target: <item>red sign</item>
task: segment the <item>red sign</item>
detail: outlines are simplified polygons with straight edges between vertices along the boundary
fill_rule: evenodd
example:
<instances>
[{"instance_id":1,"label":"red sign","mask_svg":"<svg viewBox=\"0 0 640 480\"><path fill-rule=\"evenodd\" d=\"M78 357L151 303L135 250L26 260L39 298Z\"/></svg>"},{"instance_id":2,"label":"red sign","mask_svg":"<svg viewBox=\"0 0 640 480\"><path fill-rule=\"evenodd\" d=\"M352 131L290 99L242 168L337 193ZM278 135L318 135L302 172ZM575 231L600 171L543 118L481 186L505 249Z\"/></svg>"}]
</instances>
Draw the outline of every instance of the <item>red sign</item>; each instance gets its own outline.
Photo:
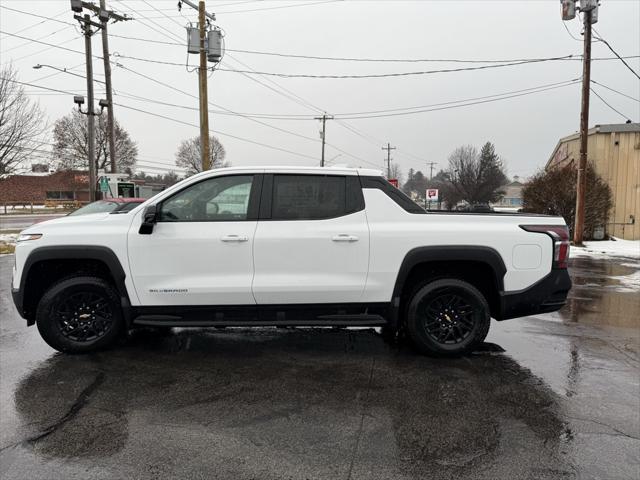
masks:
<instances>
[{"instance_id":1,"label":"red sign","mask_svg":"<svg viewBox=\"0 0 640 480\"><path fill-rule=\"evenodd\" d=\"M399 184L398 179L388 179L389 183L391 183L394 187L399 188Z\"/></svg>"}]
</instances>

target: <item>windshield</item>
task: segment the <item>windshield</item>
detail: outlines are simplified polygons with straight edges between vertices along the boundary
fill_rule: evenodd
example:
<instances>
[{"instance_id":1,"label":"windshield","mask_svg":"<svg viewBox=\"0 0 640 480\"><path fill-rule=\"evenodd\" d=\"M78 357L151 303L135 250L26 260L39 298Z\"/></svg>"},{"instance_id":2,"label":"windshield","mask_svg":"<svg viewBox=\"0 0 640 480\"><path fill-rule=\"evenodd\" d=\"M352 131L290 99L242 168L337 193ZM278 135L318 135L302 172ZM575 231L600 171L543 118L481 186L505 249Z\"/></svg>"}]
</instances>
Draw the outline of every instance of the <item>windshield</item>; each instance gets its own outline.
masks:
<instances>
[{"instance_id":1,"label":"windshield","mask_svg":"<svg viewBox=\"0 0 640 480\"><path fill-rule=\"evenodd\" d=\"M118 207L118 203L114 202L106 201L96 201L78 209L70 213L71 216L98 213L103 213L110 212L114 210Z\"/></svg>"}]
</instances>

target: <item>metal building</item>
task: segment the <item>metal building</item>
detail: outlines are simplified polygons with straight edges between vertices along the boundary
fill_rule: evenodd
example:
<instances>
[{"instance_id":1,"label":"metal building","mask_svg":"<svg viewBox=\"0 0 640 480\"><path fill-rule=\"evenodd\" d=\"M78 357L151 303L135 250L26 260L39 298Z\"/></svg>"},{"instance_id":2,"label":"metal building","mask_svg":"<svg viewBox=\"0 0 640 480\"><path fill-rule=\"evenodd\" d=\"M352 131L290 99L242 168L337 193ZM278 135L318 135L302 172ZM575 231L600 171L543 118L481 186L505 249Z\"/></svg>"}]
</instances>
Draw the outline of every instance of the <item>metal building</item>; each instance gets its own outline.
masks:
<instances>
[{"instance_id":1,"label":"metal building","mask_svg":"<svg viewBox=\"0 0 640 480\"><path fill-rule=\"evenodd\" d=\"M608 235L629 240L640 240L640 123L629 123L627 124L612 124L598 125L588 130L588 161L594 166L595 170L610 186L613 196L613 205L606 231ZM579 160L580 140L579 132L560 139L544 169L577 164Z\"/></svg>"}]
</instances>

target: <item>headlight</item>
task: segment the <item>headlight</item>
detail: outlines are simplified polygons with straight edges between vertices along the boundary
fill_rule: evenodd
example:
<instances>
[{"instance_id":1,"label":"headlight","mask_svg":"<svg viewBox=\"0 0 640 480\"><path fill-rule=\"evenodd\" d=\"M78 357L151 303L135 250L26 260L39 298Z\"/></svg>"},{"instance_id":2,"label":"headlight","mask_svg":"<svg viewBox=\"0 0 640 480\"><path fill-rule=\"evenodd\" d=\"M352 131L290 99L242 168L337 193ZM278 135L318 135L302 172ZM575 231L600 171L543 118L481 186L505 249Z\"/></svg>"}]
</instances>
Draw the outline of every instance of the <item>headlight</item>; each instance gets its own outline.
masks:
<instances>
[{"instance_id":1,"label":"headlight","mask_svg":"<svg viewBox=\"0 0 640 480\"><path fill-rule=\"evenodd\" d=\"M42 234L20 234L17 238L16 242L20 242L34 240L40 239L42 236Z\"/></svg>"}]
</instances>

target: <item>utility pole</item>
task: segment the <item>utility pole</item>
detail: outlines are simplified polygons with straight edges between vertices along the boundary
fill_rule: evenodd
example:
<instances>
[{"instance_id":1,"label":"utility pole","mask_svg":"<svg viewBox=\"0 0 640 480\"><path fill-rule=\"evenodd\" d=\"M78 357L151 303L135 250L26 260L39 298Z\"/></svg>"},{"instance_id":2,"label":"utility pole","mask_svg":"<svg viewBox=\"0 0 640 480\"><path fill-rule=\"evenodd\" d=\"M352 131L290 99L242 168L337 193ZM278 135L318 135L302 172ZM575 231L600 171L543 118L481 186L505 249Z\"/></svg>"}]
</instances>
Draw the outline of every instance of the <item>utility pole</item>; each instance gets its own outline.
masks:
<instances>
[{"instance_id":1,"label":"utility pole","mask_svg":"<svg viewBox=\"0 0 640 480\"><path fill-rule=\"evenodd\" d=\"M325 113L320 117L314 117L314 119L322 121L322 130L320 134L322 140L321 161L320 166L323 167L325 166L325 149L326 127L326 120L331 120L335 117L329 116Z\"/></svg>"},{"instance_id":2,"label":"utility pole","mask_svg":"<svg viewBox=\"0 0 640 480\"><path fill-rule=\"evenodd\" d=\"M88 105L88 109L86 114L88 118L88 149L89 183L90 201L96 201L96 182L97 184L96 171L95 140L95 118L93 82L93 75L92 52L91 37L95 32L91 30L92 25L96 30L101 28L101 24L96 23L92 21L90 15L86 14L84 16L74 15L74 18L79 21L83 30L85 39L86 71ZM81 12L84 2L78 6L72 2L72 10ZM78 105L82 104L78 101Z\"/></svg>"},{"instance_id":3,"label":"utility pole","mask_svg":"<svg viewBox=\"0 0 640 480\"><path fill-rule=\"evenodd\" d=\"M198 28L188 27L188 53L199 53L199 66L198 70L199 84L200 142L202 171L208 170L212 168L209 155L210 150L207 72L207 60L218 63L221 58L221 35L219 30L211 30L207 36L207 19L216 21L215 15L207 12L204 0L200 0L198 5L189 0L178 0L178 8L180 12L183 3L198 11ZM198 39L196 42L192 34L197 30Z\"/></svg>"},{"instance_id":4,"label":"utility pole","mask_svg":"<svg viewBox=\"0 0 640 480\"><path fill-rule=\"evenodd\" d=\"M94 103L93 78L92 52L91 37L93 33L90 28L90 15L85 14L84 19L85 29L84 27L85 42L86 68L88 105L89 116L88 114L88 139L89 161L89 179L90 201L96 201L96 185L97 181L96 176L95 145L95 126Z\"/></svg>"},{"instance_id":5,"label":"utility pole","mask_svg":"<svg viewBox=\"0 0 640 480\"><path fill-rule=\"evenodd\" d=\"M382 147L382 149L387 151L387 160L386 158L387 164L387 179L391 179L391 170L390 165L391 159L390 154L391 150L395 150L397 148L395 147L391 147L389 142L386 147Z\"/></svg>"},{"instance_id":6,"label":"utility pole","mask_svg":"<svg viewBox=\"0 0 640 480\"><path fill-rule=\"evenodd\" d=\"M117 21L131 20L124 16L118 15L111 11L106 11L106 0L100 0L100 4L99 17L101 21L103 56L106 92L107 108L107 134L109 146L109 153L111 164L111 173L117 173L117 164L116 166L117 154L115 144L115 124L113 106L111 71L107 26L110 18L114 18Z\"/></svg>"},{"instance_id":7,"label":"utility pole","mask_svg":"<svg viewBox=\"0 0 640 480\"><path fill-rule=\"evenodd\" d=\"M430 180L432 180L433 176L434 165L437 165L437 162L427 162L427 167L430 168Z\"/></svg>"},{"instance_id":8,"label":"utility pole","mask_svg":"<svg viewBox=\"0 0 640 480\"><path fill-rule=\"evenodd\" d=\"M582 245L583 238L585 211L586 181L586 172L588 148L588 136L590 84L591 56L592 20L592 15L593 7L586 9L582 9L584 16L584 45L583 64L582 87L582 97L580 121L580 155L577 176L576 201L576 207L574 233L574 245Z\"/></svg>"},{"instance_id":9,"label":"utility pole","mask_svg":"<svg viewBox=\"0 0 640 480\"><path fill-rule=\"evenodd\" d=\"M210 150L208 102L207 69L207 49L205 44L206 40L205 5L204 1L200 0L198 5L199 23L200 45L199 60L200 58L199 77L200 125L201 147L201 155L202 171L209 170L211 167L209 155Z\"/></svg>"}]
</instances>

